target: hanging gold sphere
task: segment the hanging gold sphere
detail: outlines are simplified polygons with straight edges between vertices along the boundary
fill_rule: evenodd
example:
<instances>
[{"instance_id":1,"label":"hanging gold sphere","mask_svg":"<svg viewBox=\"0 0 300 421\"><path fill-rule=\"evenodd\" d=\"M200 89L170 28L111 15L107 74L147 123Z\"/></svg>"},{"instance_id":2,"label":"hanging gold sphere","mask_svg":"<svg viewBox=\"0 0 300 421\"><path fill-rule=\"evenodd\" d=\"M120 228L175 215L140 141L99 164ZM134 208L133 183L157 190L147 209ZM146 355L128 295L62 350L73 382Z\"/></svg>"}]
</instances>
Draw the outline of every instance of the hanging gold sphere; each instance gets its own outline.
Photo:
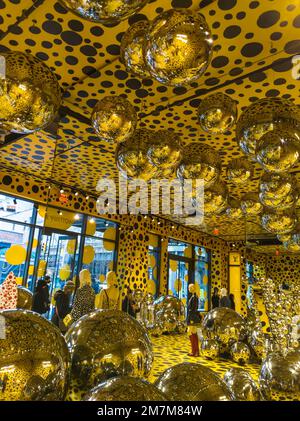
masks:
<instances>
[{"instance_id":1,"label":"hanging gold sphere","mask_svg":"<svg viewBox=\"0 0 300 421\"><path fill-rule=\"evenodd\" d=\"M135 23L126 31L122 38L120 52L120 57L121 61L125 66L127 71L141 78L149 78L150 76L144 61L143 50L143 44L149 27L149 23L146 19Z\"/></svg>"},{"instance_id":2,"label":"hanging gold sphere","mask_svg":"<svg viewBox=\"0 0 300 421\"><path fill-rule=\"evenodd\" d=\"M200 124L201 128L205 131L210 133L215 134L223 133L231 129L235 122L237 117L237 106L235 101L227 95L222 93L218 92L207 97L202 100L198 109L198 117Z\"/></svg>"},{"instance_id":3,"label":"hanging gold sphere","mask_svg":"<svg viewBox=\"0 0 300 421\"><path fill-rule=\"evenodd\" d=\"M283 244L286 250L292 252L300 252L300 234L292 234L288 240L283 243L285 244Z\"/></svg>"},{"instance_id":4,"label":"hanging gold sphere","mask_svg":"<svg viewBox=\"0 0 300 421\"><path fill-rule=\"evenodd\" d=\"M226 209L226 215L234 219L240 219L244 216L243 212L241 208L241 204L240 200L238 200L232 197L229 197L228 200L228 205Z\"/></svg>"},{"instance_id":5,"label":"hanging gold sphere","mask_svg":"<svg viewBox=\"0 0 300 421\"><path fill-rule=\"evenodd\" d=\"M61 90L56 76L45 63L30 54L14 51L1 53L5 61L5 77L0 79L0 129L6 132L23 133L30 133L42 129L51 123L58 113L62 98Z\"/></svg>"},{"instance_id":6,"label":"hanging gold sphere","mask_svg":"<svg viewBox=\"0 0 300 421\"><path fill-rule=\"evenodd\" d=\"M251 216L249 217L260 215L263 209L263 205L260 203L258 194L250 192L245 194L244 194L241 200L241 206L242 210L246 216Z\"/></svg>"},{"instance_id":7,"label":"hanging gold sphere","mask_svg":"<svg viewBox=\"0 0 300 421\"><path fill-rule=\"evenodd\" d=\"M288 171L296 164L299 158L300 140L299 136L297 134L293 134L285 130L276 129L263 135L260 140L257 147L256 156L257 162L262 166L264 170L271 172L280 173Z\"/></svg>"},{"instance_id":8,"label":"hanging gold sphere","mask_svg":"<svg viewBox=\"0 0 300 421\"><path fill-rule=\"evenodd\" d=\"M101 140L111 143L120 143L126 140L134 134L137 123L137 116L134 108L128 100L120 96L108 96L99 101L95 106L91 116L92 124L97 134Z\"/></svg>"},{"instance_id":9,"label":"hanging gold sphere","mask_svg":"<svg viewBox=\"0 0 300 421\"><path fill-rule=\"evenodd\" d=\"M228 195L228 190L226 184L219 181L212 186L204 191L204 216L210 216L219 214L226 209L227 205Z\"/></svg>"},{"instance_id":10,"label":"hanging gold sphere","mask_svg":"<svg viewBox=\"0 0 300 421\"><path fill-rule=\"evenodd\" d=\"M221 160L219 154L212 148L207 145L203 144L196 143L192 143L187 146L183 151L183 157L181 163L178 168L177 174L178 178L182 180L187 179L203 179L205 188L208 188L214 184L218 180L221 170Z\"/></svg>"},{"instance_id":11,"label":"hanging gold sphere","mask_svg":"<svg viewBox=\"0 0 300 421\"><path fill-rule=\"evenodd\" d=\"M286 234L292 232L295 227L297 220L295 215L292 210L279 211L267 208L269 209L265 209L261 217L261 224L264 229L269 232L275 234Z\"/></svg>"},{"instance_id":12,"label":"hanging gold sphere","mask_svg":"<svg viewBox=\"0 0 300 421\"><path fill-rule=\"evenodd\" d=\"M241 115L237 123L236 130L236 137L243 152L251 158L255 159L258 141L267 133L278 129L287 131L296 134L300 134L300 109L292 101L282 98L264 98L255 102L246 108L246 109Z\"/></svg>"},{"instance_id":13,"label":"hanging gold sphere","mask_svg":"<svg viewBox=\"0 0 300 421\"><path fill-rule=\"evenodd\" d=\"M249 161L245 158L244 157L242 158L236 158L230 161L230 162L227 167L227 177L228 181L229 181L236 185L243 185L247 183L251 178L253 175L253 170L252 166Z\"/></svg>"},{"instance_id":14,"label":"hanging gold sphere","mask_svg":"<svg viewBox=\"0 0 300 421\"><path fill-rule=\"evenodd\" d=\"M149 160L147 154L149 146L152 142L153 136L155 136L155 132L147 129L138 129L133 136L126 141L118 145L116 152L116 163L118 168L124 177L131 179L142 179L148 182L151 178L155 178L159 173L158 168L153 165Z\"/></svg>"},{"instance_id":15,"label":"hanging gold sphere","mask_svg":"<svg viewBox=\"0 0 300 421\"><path fill-rule=\"evenodd\" d=\"M181 143L180 138L176 133L165 130L160 130L155 133L152 137L149 146L147 154L149 159L152 164L162 170L169 170L177 168L182 158L182 147Z\"/></svg>"},{"instance_id":16,"label":"hanging gold sphere","mask_svg":"<svg viewBox=\"0 0 300 421\"><path fill-rule=\"evenodd\" d=\"M180 9L172 9L159 14L150 25L149 32L144 44L144 54L145 62L152 77L156 79L161 83L174 86L187 84L199 78L206 70L210 62L212 54L212 39L210 30L203 15L190 10Z\"/></svg>"},{"instance_id":17,"label":"hanging gold sphere","mask_svg":"<svg viewBox=\"0 0 300 421\"><path fill-rule=\"evenodd\" d=\"M291 238L292 235L290 233L288 234L282 234L277 235L277 239L283 243L288 242Z\"/></svg>"},{"instance_id":18,"label":"hanging gold sphere","mask_svg":"<svg viewBox=\"0 0 300 421\"><path fill-rule=\"evenodd\" d=\"M260 201L266 206L271 207L275 209L282 209L282 210L290 208L294 206L295 202L294 187L296 183L294 178L288 174L282 175L274 173L266 173L261 177L260 182L260 195L259 193Z\"/></svg>"},{"instance_id":19,"label":"hanging gold sphere","mask_svg":"<svg viewBox=\"0 0 300 421\"><path fill-rule=\"evenodd\" d=\"M105 24L115 24L133 15L140 10L147 4L149 0L59 0L63 6L85 19Z\"/></svg>"}]
</instances>

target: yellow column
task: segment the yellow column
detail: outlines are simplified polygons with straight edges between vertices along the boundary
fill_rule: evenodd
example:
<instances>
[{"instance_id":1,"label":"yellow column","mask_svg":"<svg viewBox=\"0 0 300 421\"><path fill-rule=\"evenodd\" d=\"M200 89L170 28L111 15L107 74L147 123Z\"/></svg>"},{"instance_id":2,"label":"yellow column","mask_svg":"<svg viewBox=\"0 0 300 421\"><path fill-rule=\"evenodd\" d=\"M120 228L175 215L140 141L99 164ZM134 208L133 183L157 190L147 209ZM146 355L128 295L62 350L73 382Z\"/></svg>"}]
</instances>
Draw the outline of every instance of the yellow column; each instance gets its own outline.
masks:
<instances>
[{"instance_id":1,"label":"yellow column","mask_svg":"<svg viewBox=\"0 0 300 421\"><path fill-rule=\"evenodd\" d=\"M238 313L241 313L241 306L242 308L241 299L241 256L239 252L230 252L229 255L229 293L230 293L234 294L235 306L235 308Z\"/></svg>"}]
</instances>

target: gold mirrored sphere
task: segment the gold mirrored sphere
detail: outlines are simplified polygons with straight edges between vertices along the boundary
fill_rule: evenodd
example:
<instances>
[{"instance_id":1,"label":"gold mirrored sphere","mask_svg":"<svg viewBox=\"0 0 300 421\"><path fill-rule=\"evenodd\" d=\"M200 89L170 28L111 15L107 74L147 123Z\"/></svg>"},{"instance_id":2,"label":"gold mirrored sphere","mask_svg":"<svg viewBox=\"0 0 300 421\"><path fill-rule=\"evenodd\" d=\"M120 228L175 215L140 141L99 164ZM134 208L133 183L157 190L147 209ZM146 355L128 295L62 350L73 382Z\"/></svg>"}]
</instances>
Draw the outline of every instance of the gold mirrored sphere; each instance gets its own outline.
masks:
<instances>
[{"instance_id":1,"label":"gold mirrored sphere","mask_svg":"<svg viewBox=\"0 0 300 421\"><path fill-rule=\"evenodd\" d=\"M210 133L215 134L223 133L231 129L235 122L237 117L237 106L235 101L227 95L222 93L218 92L207 97L202 100L198 109L198 117L200 124L201 128L205 131Z\"/></svg>"},{"instance_id":2,"label":"gold mirrored sphere","mask_svg":"<svg viewBox=\"0 0 300 421\"><path fill-rule=\"evenodd\" d=\"M165 401L167 400L163 393L154 385L142 379L128 377L124 376L107 380L108 381L102 383L90 391L84 398L85 401Z\"/></svg>"},{"instance_id":3,"label":"gold mirrored sphere","mask_svg":"<svg viewBox=\"0 0 300 421\"><path fill-rule=\"evenodd\" d=\"M256 150L259 140L267 133L277 129L286 130L291 133L300 134L300 109L290 100L282 98L272 97L274 98L263 98L249 105L241 115L237 123L236 130L236 137L239 144L244 153L254 160L256 156Z\"/></svg>"},{"instance_id":4,"label":"gold mirrored sphere","mask_svg":"<svg viewBox=\"0 0 300 421\"><path fill-rule=\"evenodd\" d=\"M207 359L212 360L216 359L219 355L220 353L220 348L219 344L216 340L212 339L204 339L201 343L201 355Z\"/></svg>"},{"instance_id":5,"label":"gold mirrored sphere","mask_svg":"<svg viewBox=\"0 0 300 421\"><path fill-rule=\"evenodd\" d=\"M127 71L135 75L140 78L149 78L150 76L144 61L143 50L143 44L149 27L149 23L147 20L143 20L137 22L130 26L123 36L121 42L120 57L121 61L125 66Z\"/></svg>"},{"instance_id":6,"label":"gold mirrored sphere","mask_svg":"<svg viewBox=\"0 0 300 421\"><path fill-rule=\"evenodd\" d=\"M181 161L183 152L181 143L180 138L176 133L165 130L160 130L155 133L151 140L147 153L149 160L152 164L160 169L165 170L176 169Z\"/></svg>"},{"instance_id":7,"label":"gold mirrored sphere","mask_svg":"<svg viewBox=\"0 0 300 421\"><path fill-rule=\"evenodd\" d=\"M224 380L227 385L233 394L236 401L261 401L261 395L259 389L257 385L249 373L245 369L235 367L230 369L226 372L224 376Z\"/></svg>"},{"instance_id":8,"label":"gold mirrored sphere","mask_svg":"<svg viewBox=\"0 0 300 421\"><path fill-rule=\"evenodd\" d=\"M160 375L155 384L166 396L168 400L173 401L229 401L233 399L231 392L221 378L213 371L207 367L197 363L182 363L169 368L165 372Z\"/></svg>"},{"instance_id":9,"label":"gold mirrored sphere","mask_svg":"<svg viewBox=\"0 0 300 421\"><path fill-rule=\"evenodd\" d=\"M30 133L42 129L51 123L57 115L62 99L61 90L56 76L44 62L29 54L16 51L1 53L5 61L5 77L0 79L0 129L6 132L23 133Z\"/></svg>"},{"instance_id":10,"label":"gold mirrored sphere","mask_svg":"<svg viewBox=\"0 0 300 421\"><path fill-rule=\"evenodd\" d=\"M133 135L135 131L137 123L137 116L134 108L128 100L120 96L108 96L97 102L92 112L91 121L96 133L100 139L109 143L115 143L117 144L125 141Z\"/></svg>"},{"instance_id":11,"label":"gold mirrored sphere","mask_svg":"<svg viewBox=\"0 0 300 421\"><path fill-rule=\"evenodd\" d=\"M247 344L243 342L239 341L233 343L230 347L230 355L233 361L239 364L243 365L248 363L249 362L251 353L249 348Z\"/></svg>"},{"instance_id":12,"label":"gold mirrored sphere","mask_svg":"<svg viewBox=\"0 0 300 421\"><path fill-rule=\"evenodd\" d=\"M204 191L204 216L218 215L222 212L227 208L228 194L228 190L226 184L219 181Z\"/></svg>"},{"instance_id":13,"label":"gold mirrored sphere","mask_svg":"<svg viewBox=\"0 0 300 421\"><path fill-rule=\"evenodd\" d=\"M119 170L123 176L132 179L142 179L147 181L158 176L159 172L158 168L151 164L147 155L149 147L152 142L153 136L155 136L155 132L147 129L138 129L132 137L119 145L116 151L116 163Z\"/></svg>"},{"instance_id":14,"label":"gold mirrored sphere","mask_svg":"<svg viewBox=\"0 0 300 421\"><path fill-rule=\"evenodd\" d=\"M85 19L109 25L113 25L133 15L144 7L148 2L148 0L59 0L63 5L63 6Z\"/></svg>"},{"instance_id":15,"label":"gold mirrored sphere","mask_svg":"<svg viewBox=\"0 0 300 421\"><path fill-rule=\"evenodd\" d=\"M296 233L289 236L291 237L285 241L283 245L284 245L285 249L291 252L296 252L296 253L300 251L300 234Z\"/></svg>"},{"instance_id":16,"label":"gold mirrored sphere","mask_svg":"<svg viewBox=\"0 0 300 421\"><path fill-rule=\"evenodd\" d=\"M69 353L65 341L58 328L37 313L25 310L5 310L0 312L1 325L5 326L4 331L5 336L0 338L0 401L57 401L65 399L68 386L70 364L69 363Z\"/></svg>"},{"instance_id":17,"label":"gold mirrored sphere","mask_svg":"<svg viewBox=\"0 0 300 421\"><path fill-rule=\"evenodd\" d=\"M244 185L250 180L253 175L253 168L249 161L245 158L237 158L232 160L231 160L227 167L227 178L229 182L231 182L236 185Z\"/></svg>"},{"instance_id":18,"label":"gold mirrored sphere","mask_svg":"<svg viewBox=\"0 0 300 421\"><path fill-rule=\"evenodd\" d=\"M161 83L174 86L187 84L199 78L206 70L210 62L212 54L212 38L210 30L205 19L201 14L184 9L171 9L160 14L152 21L144 45L144 56L145 62L152 77L156 79Z\"/></svg>"},{"instance_id":19,"label":"gold mirrored sphere","mask_svg":"<svg viewBox=\"0 0 300 421\"><path fill-rule=\"evenodd\" d=\"M112 377L122 376L126 375L134 377L147 377L150 372L153 360L152 345L147 333L143 326L137 321L124 312L115 310L98 310L84 316L77 322L71 326L66 335L66 339L72 358L72 368L71 366L72 378L83 388L91 388Z\"/></svg>"},{"instance_id":20,"label":"gold mirrored sphere","mask_svg":"<svg viewBox=\"0 0 300 421\"><path fill-rule=\"evenodd\" d=\"M228 199L228 204L226 210L226 215L231 218L236 219L240 219L244 217L244 214L241 207L241 203L240 200L230 197Z\"/></svg>"},{"instance_id":21,"label":"gold mirrored sphere","mask_svg":"<svg viewBox=\"0 0 300 421\"><path fill-rule=\"evenodd\" d=\"M262 214L261 219L261 224L264 229L269 232L275 234L286 234L292 232L296 225L297 220L296 216L292 210L286 210L282 211L266 208Z\"/></svg>"},{"instance_id":22,"label":"gold mirrored sphere","mask_svg":"<svg viewBox=\"0 0 300 421\"><path fill-rule=\"evenodd\" d=\"M287 174L283 175L274 173L265 173L261 178L259 187L260 191L259 197L262 204L273 209L281 210L292 209L295 205L296 199L296 195L294 191L295 179L291 175Z\"/></svg>"},{"instance_id":23,"label":"gold mirrored sphere","mask_svg":"<svg viewBox=\"0 0 300 421\"><path fill-rule=\"evenodd\" d=\"M33 293L28 289L22 286L19 286L18 284L18 290L17 307L18 309L31 310L32 306L33 297Z\"/></svg>"},{"instance_id":24,"label":"gold mirrored sphere","mask_svg":"<svg viewBox=\"0 0 300 421\"><path fill-rule=\"evenodd\" d=\"M256 216L261 214L263 210L263 206L260 202L258 193L254 193L250 192L243 195L241 199L241 207L245 215L251 217Z\"/></svg>"},{"instance_id":25,"label":"gold mirrored sphere","mask_svg":"<svg viewBox=\"0 0 300 421\"><path fill-rule=\"evenodd\" d=\"M265 171L280 173L288 171L297 163L299 158L300 142L299 136L284 130L277 129L267 133L261 137L256 150L256 161L262 166Z\"/></svg>"}]
</instances>

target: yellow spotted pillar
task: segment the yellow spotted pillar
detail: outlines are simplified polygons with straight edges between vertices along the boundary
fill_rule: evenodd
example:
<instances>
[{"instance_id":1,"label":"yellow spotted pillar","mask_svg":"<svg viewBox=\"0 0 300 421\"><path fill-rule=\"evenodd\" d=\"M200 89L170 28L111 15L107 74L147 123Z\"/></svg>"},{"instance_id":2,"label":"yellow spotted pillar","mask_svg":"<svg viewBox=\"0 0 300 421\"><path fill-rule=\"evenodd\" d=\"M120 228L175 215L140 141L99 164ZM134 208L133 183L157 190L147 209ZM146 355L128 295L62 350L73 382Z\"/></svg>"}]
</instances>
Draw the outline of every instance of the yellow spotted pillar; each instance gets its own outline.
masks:
<instances>
[{"instance_id":1,"label":"yellow spotted pillar","mask_svg":"<svg viewBox=\"0 0 300 421\"><path fill-rule=\"evenodd\" d=\"M242 307L241 298L242 293L241 264L241 254L238 252L230 252L229 255L229 293L234 294L235 308L236 311L241 314Z\"/></svg>"}]
</instances>

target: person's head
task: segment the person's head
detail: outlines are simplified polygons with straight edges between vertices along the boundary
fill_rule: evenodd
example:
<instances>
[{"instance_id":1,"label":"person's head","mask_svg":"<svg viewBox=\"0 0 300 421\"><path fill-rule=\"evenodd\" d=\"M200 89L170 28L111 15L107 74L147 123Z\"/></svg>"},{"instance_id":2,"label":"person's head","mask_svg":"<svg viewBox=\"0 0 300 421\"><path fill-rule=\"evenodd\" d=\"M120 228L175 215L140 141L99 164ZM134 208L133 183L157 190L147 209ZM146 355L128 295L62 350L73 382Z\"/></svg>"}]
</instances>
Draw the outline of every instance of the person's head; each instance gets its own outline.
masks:
<instances>
[{"instance_id":1,"label":"person's head","mask_svg":"<svg viewBox=\"0 0 300 421\"><path fill-rule=\"evenodd\" d=\"M44 278L45 281L48 285L51 281L51 277L48 275L47 274Z\"/></svg>"},{"instance_id":2,"label":"person's head","mask_svg":"<svg viewBox=\"0 0 300 421\"><path fill-rule=\"evenodd\" d=\"M226 288L222 288L221 291L221 297L223 297L227 296L227 289Z\"/></svg>"},{"instance_id":3,"label":"person's head","mask_svg":"<svg viewBox=\"0 0 300 421\"><path fill-rule=\"evenodd\" d=\"M195 284L191 283L193 284L189 284L188 289L191 294L194 294L195 292Z\"/></svg>"},{"instance_id":4,"label":"person's head","mask_svg":"<svg viewBox=\"0 0 300 421\"><path fill-rule=\"evenodd\" d=\"M86 285L91 285L91 274L89 270L88 269L84 269L79 273L80 287L82 287Z\"/></svg>"},{"instance_id":5,"label":"person's head","mask_svg":"<svg viewBox=\"0 0 300 421\"><path fill-rule=\"evenodd\" d=\"M75 285L73 281L67 281L64 286L63 290L65 294L70 295L74 292L75 286Z\"/></svg>"},{"instance_id":6,"label":"person's head","mask_svg":"<svg viewBox=\"0 0 300 421\"><path fill-rule=\"evenodd\" d=\"M213 293L214 295L218 295L219 291L220 290L216 287L215 286Z\"/></svg>"},{"instance_id":7,"label":"person's head","mask_svg":"<svg viewBox=\"0 0 300 421\"><path fill-rule=\"evenodd\" d=\"M117 285L116 273L113 271L109 271L106 276L107 286L108 287L118 286Z\"/></svg>"},{"instance_id":8,"label":"person's head","mask_svg":"<svg viewBox=\"0 0 300 421\"><path fill-rule=\"evenodd\" d=\"M230 292L229 297L233 302L234 300L234 295L235 294L231 293Z\"/></svg>"}]
</instances>

